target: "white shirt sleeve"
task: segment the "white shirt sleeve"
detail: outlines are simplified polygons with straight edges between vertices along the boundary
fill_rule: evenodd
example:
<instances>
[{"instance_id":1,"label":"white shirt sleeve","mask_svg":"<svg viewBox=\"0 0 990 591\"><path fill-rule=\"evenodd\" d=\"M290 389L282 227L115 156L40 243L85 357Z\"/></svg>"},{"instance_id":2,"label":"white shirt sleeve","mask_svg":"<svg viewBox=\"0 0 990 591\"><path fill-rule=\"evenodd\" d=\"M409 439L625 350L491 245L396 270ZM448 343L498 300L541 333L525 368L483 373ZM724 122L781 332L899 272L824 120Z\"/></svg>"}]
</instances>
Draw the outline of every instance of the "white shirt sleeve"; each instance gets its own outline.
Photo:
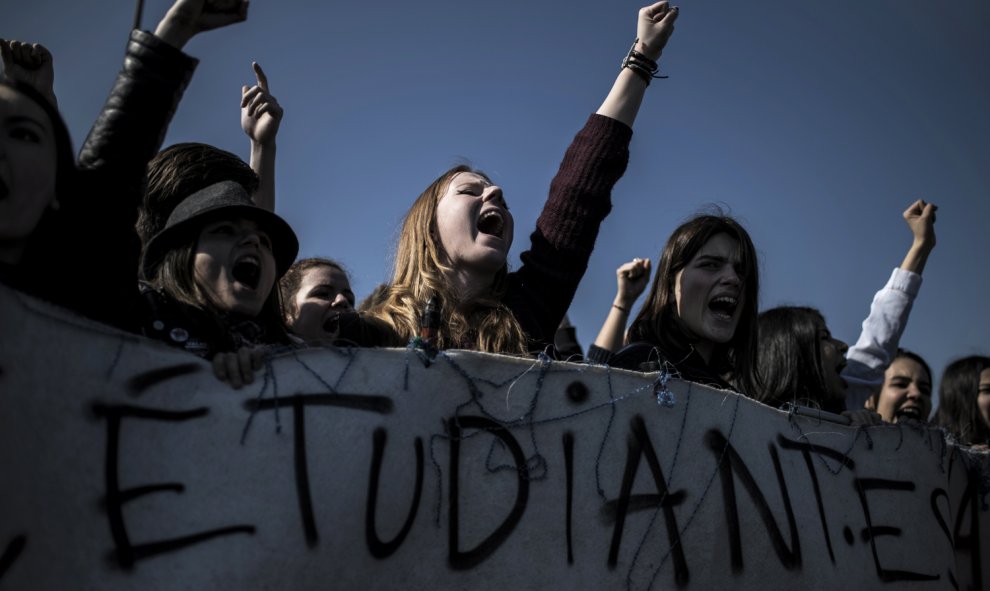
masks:
<instances>
[{"instance_id":1,"label":"white shirt sleeve","mask_svg":"<svg viewBox=\"0 0 990 591\"><path fill-rule=\"evenodd\" d=\"M868 317L862 322L862 331L856 343L847 351L847 365L841 374L849 386L846 399L846 408L852 410L861 409L868 398L882 386L885 372L896 352L913 304L921 285L922 277L916 273L895 268L887 284L875 294Z\"/></svg>"}]
</instances>

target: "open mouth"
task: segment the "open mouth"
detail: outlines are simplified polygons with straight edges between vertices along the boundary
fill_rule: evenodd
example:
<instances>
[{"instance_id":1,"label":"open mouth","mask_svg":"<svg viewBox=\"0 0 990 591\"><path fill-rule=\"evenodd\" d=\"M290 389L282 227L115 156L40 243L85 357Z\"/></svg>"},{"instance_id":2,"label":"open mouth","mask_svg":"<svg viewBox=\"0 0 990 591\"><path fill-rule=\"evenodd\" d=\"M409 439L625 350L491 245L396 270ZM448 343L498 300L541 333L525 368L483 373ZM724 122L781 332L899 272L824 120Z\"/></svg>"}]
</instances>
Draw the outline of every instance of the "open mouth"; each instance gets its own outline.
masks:
<instances>
[{"instance_id":1,"label":"open mouth","mask_svg":"<svg viewBox=\"0 0 990 591\"><path fill-rule=\"evenodd\" d=\"M898 409L895 413L895 418L897 419L906 418L921 421L925 420L925 417L922 417L920 408L913 406L905 406Z\"/></svg>"},{"instance_id":2,"label":"open mouth","mask_svg":"<svg viewBox=\"0 0 990 591\"><path fill-rule=\"evenodd\" d=\"M729 296L720 296L710 300L708 307L717 318L730 321L738 305L738 301L735 297Z\"/></svg>"},{"instance_id":3,"label":"open mouth","mask_svg":"<svg viewBox=\"0 0 990 591\"><path fill-rule=\"evenodd\" d=\"M260 281L261 272L261 268L259 259L252 255L248 255L237 260L233 266L232 273L234 280L248 287L253 290L257 288Z\"/></svg>"},{"instance_id":4,"label":"open mouth","mask_svg":"<svg viewBox=\"0 0 990 591\"><path fill-rule=\"evenodd\" d=\"M341 313L335 313L330 316L324 320L323 327L324 332L336 335L340 329Z\"/></svg>"},{"instance_id":5,"label":"open mouth","mask_svg":"<svg viewBox=\"0 0 990 591\"><path fill-rule=\"evenodd\" d=\"M479 232L497 237L502 239L505 223L502 214L498 211L494 209L489 209L481 214L477 224L477 228Z\"/></svg>"}]
</instances>

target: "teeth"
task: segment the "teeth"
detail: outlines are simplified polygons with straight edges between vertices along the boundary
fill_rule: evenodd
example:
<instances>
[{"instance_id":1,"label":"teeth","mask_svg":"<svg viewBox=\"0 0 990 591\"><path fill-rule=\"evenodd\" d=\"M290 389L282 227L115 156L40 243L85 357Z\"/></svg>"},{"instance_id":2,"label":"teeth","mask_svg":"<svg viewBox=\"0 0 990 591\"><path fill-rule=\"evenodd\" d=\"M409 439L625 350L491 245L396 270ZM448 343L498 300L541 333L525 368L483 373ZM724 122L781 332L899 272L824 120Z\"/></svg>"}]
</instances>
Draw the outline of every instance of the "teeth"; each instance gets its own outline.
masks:
<instances>
[{"instance_id":1,"label":"teeth","mask_svg":"<svg viewBox=\"0 0 990 591\"><path fill-rule=\"evenodd\" d=\"M479 229L483 226L490 225L491 227L486 229L490 230L490 232L484 232L496 235L500 235L504 226L504 222L501 214L496 210L491 209L484 212L479 218L478 223Z\"/></svg>"},{"instance_id":2,"label":"teeth","mask_svg":"<svg viewBox=\"0 0 990 591\"><path fill-rule=\"evenodd\" d=\"M721 296L712 300L713 303L725 303L731 306L735 306L737 302L736 298L728 296Z\"/></svg>"}]
</instances>

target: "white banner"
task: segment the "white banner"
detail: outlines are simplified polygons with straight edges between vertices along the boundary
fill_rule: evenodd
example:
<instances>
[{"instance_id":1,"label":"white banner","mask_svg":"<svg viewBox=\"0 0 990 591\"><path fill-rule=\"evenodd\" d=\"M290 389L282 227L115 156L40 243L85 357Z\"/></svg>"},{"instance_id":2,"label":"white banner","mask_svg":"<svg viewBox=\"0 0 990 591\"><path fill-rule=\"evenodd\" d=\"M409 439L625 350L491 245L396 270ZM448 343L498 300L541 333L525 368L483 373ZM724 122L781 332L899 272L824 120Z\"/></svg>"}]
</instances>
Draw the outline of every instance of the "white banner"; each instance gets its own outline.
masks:
<instances>
[{"instance_id":1,"label":"white banner","mask_svg":"<svg viewBox=\"0 0 990 591\"><path fill-rule=\"evenodd\" d=\"M990 522L985 493L988 458L947 445L938 430L892 426L858 429L777 411L736 395L653 375L464 352L444 353L428 364L418 353L402 350L307 350L279 355L250 387L237 392L214 378L209 364L188 354L83 320L6 289L0 289L0 473L0 589L176 590L181 589L823 589L983 589L990 573Z\"/></svg>"}]
</instances>

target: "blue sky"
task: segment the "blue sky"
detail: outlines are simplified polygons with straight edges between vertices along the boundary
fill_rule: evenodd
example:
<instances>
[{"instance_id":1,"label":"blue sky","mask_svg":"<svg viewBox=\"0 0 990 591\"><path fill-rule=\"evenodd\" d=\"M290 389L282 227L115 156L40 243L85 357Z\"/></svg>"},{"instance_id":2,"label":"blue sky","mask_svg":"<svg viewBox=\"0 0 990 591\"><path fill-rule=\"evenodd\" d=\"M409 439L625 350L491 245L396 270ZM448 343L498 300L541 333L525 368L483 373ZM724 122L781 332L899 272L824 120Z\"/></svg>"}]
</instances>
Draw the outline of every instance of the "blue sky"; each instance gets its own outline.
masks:
<instances>
[{"instance_id":1,"label":"blue sky","mask_svg":"<svg viewBox=\"0 0 990 591\"><path fill-rule=\"evenodd\" d=\"M569 314L585 347L593 340L615 293L614 268L635 256L656 259L669 233L686 217L715 202L746 224L761 255L761 308L795 303L821 308L835 336L853 343L873 296L905 254L912 237L899 214L917 197L938 203L938 241L902 344L925 356L938 374L950 359L969 353L990 354L990 75L990 2L970 0L936 4L911 0L872 0L845 4L781 1L773 2L685 2L660 67L670 78L652 83L636 124L628 171L614 191L614 210L603 226L590 266ZM516 220L517 236L510 259L517 265L562 155L574 134L603 99L634 36L638 3L626 1L557 0L321 2L254 0L247 23L195 37L185 49L201 61L165 142L207 142L248 157L248 141L239 128L240 85L253 83L250 61L260 61L286 114L278 140L277 211L297 229L302 256L323 255L341 259L350 270L359 299L387 277L399 221L420 190L451 165L465 160L485 170L503 187ZM2 1L0 37L45 43L55 55L57 96L78 147L97 113L118 70L135 9L131 2ZM151 30L171 3L147 1L143 27Z\"/></svg>"}]
</instances>

